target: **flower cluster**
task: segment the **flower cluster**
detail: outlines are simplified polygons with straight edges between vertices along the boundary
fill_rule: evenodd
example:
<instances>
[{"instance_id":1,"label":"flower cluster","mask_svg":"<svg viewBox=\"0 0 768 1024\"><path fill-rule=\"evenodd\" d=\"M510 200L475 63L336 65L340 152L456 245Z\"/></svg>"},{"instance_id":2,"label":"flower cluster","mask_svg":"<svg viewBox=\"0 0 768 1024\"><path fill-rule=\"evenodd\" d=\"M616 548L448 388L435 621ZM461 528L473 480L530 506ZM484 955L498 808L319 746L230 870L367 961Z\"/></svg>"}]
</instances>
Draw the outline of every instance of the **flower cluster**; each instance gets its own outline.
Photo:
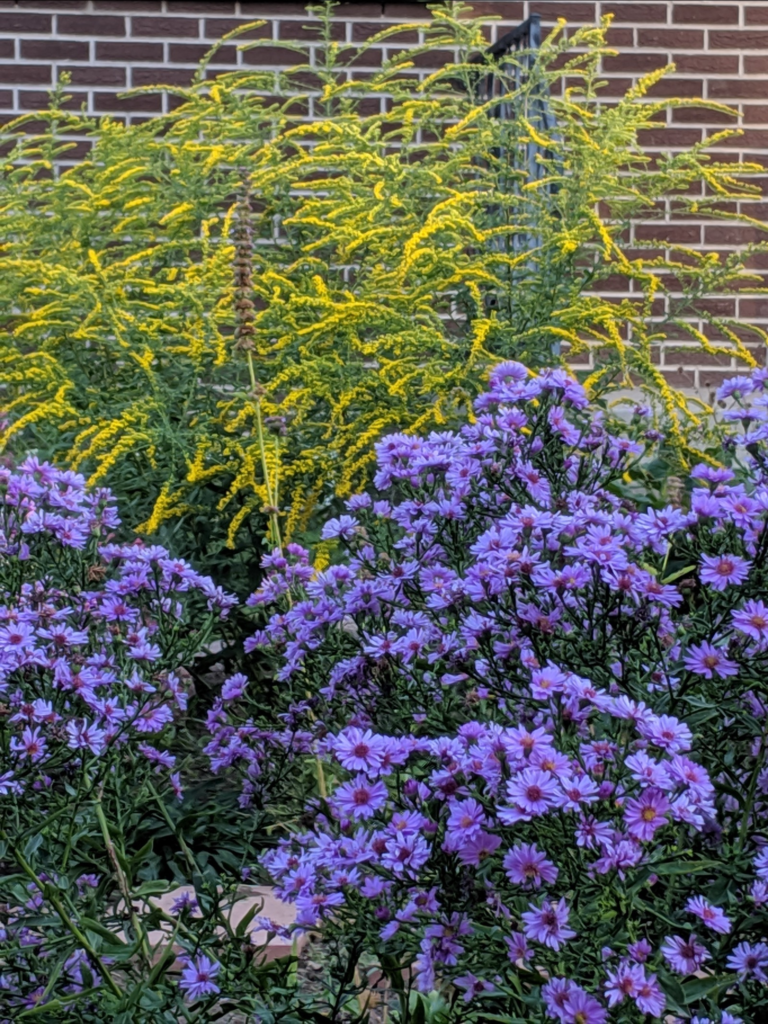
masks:
<instances>
[{"instance_id":1,"label":"flower cluster","mask_svg":"<svg viewBox=\"0 0 768 1024\"><path fill-rule=\"evenodd\" d=\"M510 362L495 369L472 422L456 433L386 437L378 446L377 496L357 495L322 534L348 553L320 572L297 546L265 558L266 580L249 604L267 609L267 621L246 646L272 656L285 697L279 730L253 708L247 688L236 683L215 709L213 748L229 747L228 763L254 792L270 743L300 736L297 752L318 758L314 830L297 841L302 852L294 893L306 925L321 917L327 927L366 928L382 942L408 941L395 955L429 984L451 984L474 1004L505 992L518 1017L527 998L562 1020L596 1020L628 996L640 1013L717 1014L760 1005L767 903L762 863L768 796L766 741L768 622L766 559L768 492L762 467L767 373L759 370L735 390L752 394L750 440L733 451L733 467L699 464L690 471L685 506L654 507L631 497L631 481L659 437L652 431L629 438L612 435L577 383L561 370L533 374ZM534 967L523 987L483 961L490 935L512 942L514 968ZM546 951L561 945L574 948L572 974L561 976ZM376 752L375 763L339 756L351 735ZM326 796L324 790L330 756L352 774ZM287 846L270 862L286 895L285 866L296 851ZM538 900L510 896L510 884L538 891L528 877L541 883ZM426 919L446 914L446 947ZM532 744L522 760L512 737L519 734ZM646 941L651 945L642 961L629 950ZM428 899L428 911L408 909L415 898ZM551 980L540 991L534 977L543 969ZM478 920L479 891L490 916ZM413 768L433 757L441 766Z\"/></svg>"},{"instance_id":2,"label":"flower cluster","mask_svg":"<svg viewBox=\"0 0 768 1024\"><path fill-rule=\"evenodd\" d=\"M183 795L177 755L169 750L177 722L187 709L189 675L184 667L209 643L234 600L162 547L115 543L112 535L120 523L109 491L89 492L82 477L29 457L16 468L0 470L0 755L0 833L3 837L0 878L0 980L5 1005L18 1009L37 1005L41 998L93 988L106 989L107 965L84 946L71 917L86 913L120 933L122 913L115 906L116 899L126 899L126 879L120 880L107 814L117 808L118 831L132 817L134 802ZM91 823L99 839L95 847L88 837ZM65 949L71 952L56 968Z\"/></svg>"}]
</instances>

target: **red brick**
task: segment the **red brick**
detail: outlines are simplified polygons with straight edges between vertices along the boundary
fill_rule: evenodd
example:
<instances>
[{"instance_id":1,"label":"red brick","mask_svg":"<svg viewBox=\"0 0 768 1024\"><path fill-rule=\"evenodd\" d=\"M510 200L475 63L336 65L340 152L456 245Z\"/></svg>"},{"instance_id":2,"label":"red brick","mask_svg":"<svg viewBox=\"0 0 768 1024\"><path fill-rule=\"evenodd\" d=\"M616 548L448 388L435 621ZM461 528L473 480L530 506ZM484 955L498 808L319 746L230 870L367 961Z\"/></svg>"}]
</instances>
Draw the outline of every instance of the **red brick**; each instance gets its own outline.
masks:
<instances>
[{"instance_id":1,"label":"red brick","mask_svg":"<svg viewBox=\"0 0 768 1024\"><path fill-rule=\"evenodd\" d=\"M426 7L426 0L413 0L409 3L397 2L387 2L382 4L382 13L385 18L411 22L417 20L431 20L430 14ZM346 12L365 7L362 17L371 17L372 13L371 8L379 5L367 4L348 4L342 3L340 10L346 18L352 15ZM502 7L508 10L512 10L520 5L511 3L507 0L492 4L499 14ZM503 18L512 17L516 18L518 16L504 13Z\"/></svg>"},{"instance_id":2,"label":"red brick","mask_svg":"<svg viewBox=\"0 0 768 1024\"><path fill-rule=\"evenodd\" d=\"M208 0L208 2L203 2L203 0L166 0L166 8L169 14L194 14L199 13L204 14L209 13L216 14L220 13L224 15L235 13L235 2L225 2L218 0Z\"/></svg>"},{"instance_id":3,"label":"red brick","mask_svg":"<svg viewBox=\"0 0 768 1024\"><path fill-rule=\"evenodd\" d=\"M768 319L768 297L754 297L752 298L743 298L739 300L739 315L746 318Z\"/></svg>"},{"instance_id":4,"label":"red brick","mask_svg":"<svg viewBox=\"0 0 768 1024\"><path fill-rule=\"evenodd\" d=\"M550 22L562 17L572 23L593 23L596 19L596 4L565 0L561 2L552 2L552 0L542 0L542 2L537 2L533 5L537 13L541 14L543 21Z\"/></svg>"},{"instance_id":5,"label":"red brick","mask_svg":"<svg viewBox=\"0 0 768 1024\"><path fill-rule=\"evenodd\" d=\"M676 75L671 75L660 80L648 93L655 98L684 98L689 99L702 97L703 84L701 79L690 79L682 78Z\"/></svg>"},{"instance_id":6,"label":"red brick","mask_svg":"<svg viewBox=\"0 0 768 1024\"><path fill-rule=\"evenodd\" d=\"M68 163L74 164L84 159L91 151L93 144L90 140L80 140L75 143L66 151L65 158Z\"/></svg>"},{"instance_id":7,"label":"red brick","mask_svg":"<svg viewBox=\"0 0 768 1024\"><path fill-rule=\"evenodd\" d=\"M645 147L665 147L686 148L700 142L702 137L702 130L698 128L687 128L664 127L657 129L647 129L638 133L638 141Z\"/></svg>"},{"instance_id":8,"label":"red brick","mask_svg":"<svg viewBox=\"0 0 768 1024\"><path fill-rule=\"evenodd\" d=\"M131 112L135 111L158 112L162 111L162 96L158 94L144 94L139 96L119 97L115 93L97 92L94 96L94 107L99 112Z\"/></svg>"},{"instance_id":9,"label":"red brick","mask_svg":"<svg viewBox=\"0 0 768 1024\"><path fill-rule=\"evenodd\" d=\"M266 66L279 65L294 66L302 62L302 55L293 50L278 46L264 46L258 45L243 51L243 61L247 64L257 66Z\"/></svg>"},{"instance_id":10,"label":"red brick","mask_svg":"<svg viewBox=\"0 0 768 1024\"><path fill-rule=\"evenodd\" d=\"M634 43L634 33L633 29L627 28L619 28L611 26L608 30L606 37L608 45L614 47L632 47Z\"/></svg>"},{"instance_id":11,"label":"red brick","mask_svg":"<svg viewBox=\"0 0 768 1024\"><path fill-rule=\"evenodd\" d=\"M671 49L675 48L688 49L702 49L704 44L704 35L703 31L676 29L652 28L639 28L638 33L638 46L643 47L657 47Z\"/></svg>"},{"instance_id":12,"label":"red brick","mask_svg":"<svg viewBox=\"0 0 768 1024\"><path fill-rule=\"evenodd\" d=\"M253 19L274 18L293 16L307 17L306 3L296 2L266 3L262 0L251 2L244 0L240 4L240 10L243 15ZM337 9L345 17L350 16L345 4ZM373 6L377 14L381 12L381 4L377 3ZM366 8L369 12L367 16L371 16L369 3ZM351 12L353 17L356 12Z\"/></svg>"},{"instance_id":13,"label":"red brick","mask_svg":"<svg viewBox=\"0 0 768 1024\"><path fill-rule=\"evenodd\" d=\"M54 38L48 39L21 40L21 56L26 59L55 61L68 60L89 60L89 43L85 41L65 40Z\"/></svg>"},{"instance_id":14,"label":"red brick","mask_svg":"<svg viewBox=\"0 0 768 1024\"><path fill-rule=\"evenodd\" d=\"M660 242L664 241L677 244L698 245L701 241L701 227L697 224L637 224L635 228L635 240L640 241Z\"/></svg>"},{"instance_id":15,"label":"red brick","mask_svg":"<svg viewBox=\"0 0 768 1024\"><path fill-rule=\"evenodd\" d=\"M738 24L739 12L736 4L725 4L709 3L689 4L676 2L673 8L673 22L683 24Z\"/></svg>"},{"instance_id":16,"label":"red brick","mask_svg":"<svg viewBox=\"0 0 768 1024\"><path fill-rule=\"evenodd\" d=\"M606 72L625 72L643 74L653 71L667 64L667 55L663 53L643 53L635 51L621 53L614 57L604 58L604 68Z\"/></svg>"},{"instance_id":17,"label":"red brick","mask_svg":"<svg viewBox=\"0 0 768 1024\"><path fill-rule=\"evenodd\" d=\"M624 2L624 0L617 0L613 3L602 3L602 10L603 14L609 13L613 14L615 23L624 23L628 22L634 25L652 22L667 23L667 8L665 4L657 3L640 3Z\"/></svg>"},{"instance_id":18,"label":"red brick","mask_svg":"<svg viewBox=\"0 0 768 1024\"><path fill-rule=\"evenodd\" d=\"M701 366L729 366L731 357L729 355L713 354L705 352L698 348L693 346L686 348L670 347L664 346L664 367L681 366L685 364Z\"/></svg>"},{"instance_id":19,"label":"red brick","mask_svg":"<svg viewBox=\"0 0 768 1024\"><path fill-rule=\"evenodd\" d=\"M102 61L114 61L123 64L130 61L155 62L163 62L163 45L159 43L111 42L97 41L96 46L96 59Z\"/></svg>"},{"instance_id":20,"label":"red brick","mask_svg":"<svg viewBox=\"0 0 768 1024\"><path fill-rule=\"evenodd\" d=\"M87 8L88 4L88 0L3 0L0 7L7 8L17 8L50 9L57 10L61 9L70 10L83 10Z\"/></svg>"},{"instance_id":21,"label":"red brick","mask_svg":"<svg viewBox=\"0 0 768 1024\"><path fill-rule=\"evenodd\" d=\"M162 9L162 0L94 0L93 9L97 11L106 11L132 13L136 11L151 12L155 11L160 12Z\"/></svg>"},{"instance_id":22,"label":"red brick","mask_svg":"<svg viewBox=\"0 0 768 1024\"><path fill-rule=\"evenodd\" d=\"M11 90L0 90L0 106L10 106L13 101L13 94Z\"/></svg>"},{"instance_id":23,"label":"red brick","mask_svg":"<svg viewBox=\"0 0 768 1024\"><path fill-rule=\"evenodd\" d=\"M695 389L695 370L686 371L682 369L674 370L665 370L663 372L664 378L671 387L681 389Z\"/></svg>"},{"instance_id":24,"label":"red brick","mask_svg":"<svg viewBox=\"0 0 768 1024\"><path fill-rule=\"evenodd\" d=\"M0 13L0 32L9 34L30 33L50 33L52 28L52 19L50 15L44 14L23 13L16 11L5 13Z\"/></svg>"},{"instance_id":25,"label":"red brick","mask_svg":"<svg viewBox=\"0 0 768 1024\"><path fill-rule=\"evenodd\" d=\"M764 4L761 6L749 6L745 8L745 25L768 24L768 8Z\"/></svg>"},{"instance_id":26,"label":"red brick","mask_svg":"<svg viewBox=\"0 0 768 1024\"><path fill-rule=\"evenodd\" d=\"M446 64L455 62L456 59L454 51L447 50L434 50L413 56L409 56L407 51L403 54L408 60L412 61L413 65L418 68L435 69L443 67Z\"/></svg>"},{"instance_id":27,"label":"red brick","mask_svg":"<svg viewBox=\"0 0 768 1024\"><path fill-rule=\"evenodd\" d=\"M126 83L126 69L122 67L102 67L95 65L68 68L73 84L87 86L97 85L102 86L125 87Z\"/></svg>"},{"instance_id":28,"label":"red brick","mask_svg":"<svg viewBox=\"0 0 768 1024\"><path fill-rule=\"evenodd\" d=\"M39 90L19 90L19 107L26 111L39 110L47 107L49 102L49 96L47 92ZM68 89L68 95L71 95L71 99L64 104L65 109L74 110L78 109L83 101L87 99L86 93L79 93L71 94Z\"/></svg>"},{"instance_id":29,"label":"red brick","mask_svg":"<svg viewBox=\"0 0 768 1024\"><path fill-rule=\"evenodd\" d=\"M0 58L5 59L13 59L15 55L15 45L13 39L2 39L0 42Z\"/></svg>"},{"instance_id":30,"label":"red brick","mask_svg":"<svg viewBox=\"0 0 768 1024\"><path fill-rule=\"evenodd\" d=\"M751 98L764 99L766 94L766 83L758 80L740 79L725 79L713 78L708 81L708 95L709 99L724 100L747 99Z\"/></svg>"},{"instance_id":31,"label":"red brick","mask_svg":"<svg viewBox=\"0 0 768 1024\"><path fill-rule=\"evenodd\" d=\"M472 4L471 17L482 17L493 16L505 21L521 22L525 16L525 10L523 2L494 2L478 2ZM414 9L418 5L414 4L407 17L408 21L414 20ZM537 4L534 9L538 12L546 4ZM392 8L392 4L385 4L386 8ZM369 4L370 8L375 8L375 4ZM375 12L371 11L367 16L369 17ZM500 34L507 30L503 29Z\"/></svg>"},{"instance_id":32,"label":"red brick","mask_svg":"<svg viewBox=\"0 0 768 1024\"><path fill-rule=\"evenodd\" d=\"M367 47L362 51L347 62L353 67L379 67L383 61L383 49L376 47ZM441 66L430 62L429 65L430 69ZM356 77L363 79L363 75L356 73Z\"/></svg>"},{"instance_id":33,"label":"red brick","mask_svg":"<svg viewBox=\"0 0 768 1024\"><path fill-rule=\"evenodd\" d=\"M732 49L740 51L746 49L768 49L768 31L743 30L737 31L711 30L709 34L709 44L712 49Z\"/></svg>"},{"instance_id":34,"label":"red brick","mask_svg":"<svg viewBox=\"0 0 768 1024\"><path fill-rule=\"evenodd\" d=\"M279 21L279 39L284 40L317 41L320 37L322 25L319 21L300 22L296 21ZM346 34L345 24L335 21L331 26L331 38L337 41L344 39Z\"/></svg>"},{"instance_id":35,"label":"red brick","mask_svg":"<svg viewBox=\"0 0 768 1024\"><path fill-rule=\"evenodd\" d=\"M383 26L381 23L365 22L357 22L352 25L352 41L357 43L364 42L387 26ZM418 32L414 30L412 31L402 31L393 33L387 37L386 43L411 43L418 42Z\"/></svg>"},{"instance_id":36,"label":"red brick","mask_svg":"<svg viewBox=\"0 0 768 1024\"><path fill-rule=\"evenodd\" d=\"M89 36L106 36L121 37L125 36L125 18L121 17L101 15L59 15L57 21L57 33L67 35L76 35L80 37Z\"/></svg>"},{"instance_id":37,"label":"red brick","mask_svg":"<svg viewBox=\"0 0 768 1024\"><path fill-rule=\"evenodd\" d=\"M719 144L744 149L763 149L768 148L768 129L761 130L755 129L743 129L739 135L727 140Z\"/></svg>"},{"instance_id":38,"label":"red brick","mask_svg":"<svg viewBox=\"0 0 768 1024\"><path fill-rule=\"evenodd\" d=\"M672 111L673 124L700 124L704 125L723 124L736 127L738 123L737 117L723 112L704 108L682 107Z\"/></svg>"},{"instance_id":39,"label":"red brick","mask_svg":"<svg viewBox=\"0 0 768 1024\"><path fill-rule=\"evenodd\" d=\"M217 40L226 34L241 26L248 24L248 19L223 18L205 19L204 34L206 38ZM268 23L259 27L238 34L237 39L272 38L272 25Z\"/></svg>"},{"instance_id":40,"label":"red brick","mask_svg":"<svg viewBox=\"0 0 768 1024\"><path fill-rule=\"evenodd\" d=\"M210 48L208 44L191 44L169 43L169 61L177 63L197 63L209 52ZM223 46L218 49L212 62L214 64L237 64L237 49L233 46Z\"/></svg>"},{"instance_id":41,"label":"red brick","mask_svg":"<svg viewBox=\"0 0 768 1024\"><path fill-rule=\"evenodd\" d=\"M745 104L743 110L743 115L742 119L744 124L768 124L768 105L757 105Z\"/></svg>"},{"instance_id":42,"label":"red brick","mask_svg":"<svg viewBox=\"0 0 768 1024\"><path fill-rule=\"evenodd\" d=\"M52 84L52 69L50 65L22 65L0 64L0 82L14 84Z\"/></svg>"},{"instance_id":43,"label":"red brick","mask_svg":"<svg viewBox=\"0 0 768 1024\"><path fill-rule=\"evenodd\" d=\"M710 297L698 299L698 308L714 316L734 316L736 309L736 299L725 297Z\"/></svg>"},{"instance_id":44,"label":"red brick","mask_svg":"<svg viewBox=\"0 0 768 1024\"><path fill-rule=\"evenodd\" d=\"M180 86L184 87L189 85L194 74L194 69L171 68L166 66L147 68L131 68L131 84L133 88L158 85Z\"/></svg>"},{"instance_id":45,"label":"red brick","mask_svg":"<svg viewBox=\"0 0 768 1024\"><path fill-rule=\"evenodd\" d=\"M768 54L766 55L745 55L744 60L744 70L746 74L753 74L768 75Z\"/></svg>"},{"instance_id":46,"label":"red brick","mask_svg":"<svg viewBox=\"0 0 768 1024\"><path fill-rule=\"evenodd\" d=\"M131 17L131 35L139 37L159 37L164 39L185 38L199 38L199 21L194 19L148 16L150 17Z\"/></svg>"},{"instance_id":47,"label":"red brick","mask_svg":"<svg viewBox=\"0 0 768 1024\"><path fill-rule=\"evenodd\" d=\"M709 52L704 52L700 54L673 54L673 60L679 73L700 74L706 78L712 75L739 74L739 59L738 55L713 54Z\"/></svg>"}]
</instances>

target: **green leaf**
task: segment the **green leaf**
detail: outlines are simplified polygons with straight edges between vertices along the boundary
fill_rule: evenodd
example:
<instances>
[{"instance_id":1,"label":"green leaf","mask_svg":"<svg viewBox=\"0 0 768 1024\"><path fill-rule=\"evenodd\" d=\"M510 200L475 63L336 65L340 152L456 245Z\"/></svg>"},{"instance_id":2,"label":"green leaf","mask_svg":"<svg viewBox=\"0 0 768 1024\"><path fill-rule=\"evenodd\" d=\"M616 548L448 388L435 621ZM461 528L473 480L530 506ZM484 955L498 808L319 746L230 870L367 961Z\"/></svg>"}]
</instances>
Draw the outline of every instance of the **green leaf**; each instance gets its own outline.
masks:
<instances>
[{"instance_id":1,"label":"green leaf","mask_svg":"<svg viewBox=\"0 0 768 1024\"><path fill-rule=\"evenodd\" d=\"M29 838L25 845L23 853L25 860L29 861L37 850L41 845L43 841L43 834L38 834Z\"/></svg>"},{"instance_id":2,"label":"green leaf","mask_svg":"<svg viewBox=\"0 0 768 1024\"><path fill-rule=\"evenodd\" d=\"M134 895L138 897L152 895L165 894L168 890L169 886L167 882L161 880L145 881L134 891Z\"/></svg>"},{"instance_id":3,"label":"green leaf","mask_svg":"<svg viewBox=\"0 0 768 1024\"><path fill-rule=\"evenodd\" d=\"M698 567L695 565L689 565L673 573L665 578L661 581L663 585L669 584L678 579L686 575Z\"/></svg>"},{"instance_id":4,"label":"green leaf","mask_svg":"<svg viewBox=\"0 0 768 1024\"><path fill-rule=\"evenodd\" d=\"M254 903L236 927L235 932L236 937L240 939L244 937L247 929L253 919L263 908L263 900L261 905Z\"/></svg>"},{"instance_id":5,"label":"green leaf","mask_svg":"<svg viewBox=\"0 0 768 1024\"><path fill-rule=\"evenodd\" d=\"M713 977L699 978L688 981L683 984L684 1000L687 1005L706 998L715 999L719 994L735 984L737 980L734 975L723 977Z\"/></svg>"},{"instance_id":6,"label":"green leaf","mask_svg":"<svg viewBox=\"0 0 768 1024\"><path fill-rule=\"evenodd\" d=\"M650 873L662 876L668 876L692 874L696 874L700 872L721 871L721 866L719 861L703 859L702 860L690 861L679 860L666 862L656 863L649 865Z\"/></svg>"},{"instance_id":7,"label":"green leaf","mask_svg":"<svg viewBox=\"0 0 768 1024\"><path fill-rule=\"evenodd\" d=\"M117 935L104 926L103 924L95 919L85 916L81 916L78 921L82 927L98 935L110 944L122 947L127 944Z\"/></svg>"}]
</instances>

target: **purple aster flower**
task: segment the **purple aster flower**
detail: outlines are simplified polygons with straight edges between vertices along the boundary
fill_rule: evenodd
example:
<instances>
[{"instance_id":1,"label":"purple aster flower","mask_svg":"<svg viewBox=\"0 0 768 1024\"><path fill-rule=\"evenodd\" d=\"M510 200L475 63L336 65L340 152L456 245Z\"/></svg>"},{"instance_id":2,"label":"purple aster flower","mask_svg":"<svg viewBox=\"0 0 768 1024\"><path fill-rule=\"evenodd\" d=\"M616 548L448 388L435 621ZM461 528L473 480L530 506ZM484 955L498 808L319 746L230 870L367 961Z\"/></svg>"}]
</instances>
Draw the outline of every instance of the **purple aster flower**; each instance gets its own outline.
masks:
<instances>
[{"instance_id":1,"label":"purple aster flower","mask_svg":"<svg viewBox=\"0 0 768 1024\"><path fill-rule=\"evenodd\" d=\"M220 990L214 979L220 971L220 964L211 960L206 956L202 954L193 960L188 959L182 971L179 987L192 1001L204 996L218 994Z\"/></svg>"},{"instance_id":2,"label":"purple aster flower","mask_svg":"<svg viewBox=\"0 0 768 1024\"><path fill-rule=\"evenodd\" d=\"M173 714L170 708L166 705L160 705L152 707L147 707L140 711L131 724L138 733L160 732L169 724L173 721Z\"/></svg>"},{"instance_id":3,"label":"purple aster flower","mask_svg":"<svg viewBox=\"0 0 768 1024\"><path fill-rule=\"evenodd\" d=\"M191 892L185 891L180 896L176 897L170 909L171 915L179 915L185 911L194 912L199 908L198 902Z\"/></svg>"},{"instance_id":4,"label":"purple aster flower","mask_svg":"<svg viewBox=\"0 0 768 1024\"><path fill-rule=\"evenodd\" d=\"M729 584L740 584L748 577L751 566L750 562L738 556L729 554L716 556L710 556L703 553L701 561L700 577L702 581L718 591L724 591Z\"/></svg>"},{"instance_id":5,"label":"purple aster flower","mask_svg":"<svg viewBox=\"0 0 768 1024\"><path fill-rule=\"evenodd\" d=\"M639 798L628 800L625 807L624 816L628 831L642 840L650 840L657 829L667 823L667 814L670 808L670 802L661 790L653 788L649 788L641 794Z\"/></svg>"},{"instance_id":6,"label":"purple aster flower","mask_svg":"<svg viewBox=\"0 0 768 1024\"><path fill-rule=\"evenodd\" d=\"M525 936L519 932L513 932L511 936L505 937L505 942L508 947L508 956L513 963L530 960L531 952L527 944Z\"/></svg>"},{"instance_id":7,"label":"purple aster flower","mask_svg":"<svg viewBox=\"0 0 768 1024\"><path fill-rule=\"evenodd\" d=\"M652 715L638 723L638 730L643 737L649 740L655 745L673 754L689 750L692 742L692 734L690 728L673 716L663 715L658 716Z\"/></svg>"},{"instance_id":8,"label":"purple aster flower","mask_svg":"<svg viewBox=\"0 0 768 1024\"><path fill-rule=\"evenodd\" d=\"M26 727L22 733L21 738L13 737L10 742L10 749L22 760L28 759L35 764L44 758L47 750L46 739L41 735L39 726L33 729Z\"/></svg>"},{"instance_id":9,"label":"purple aster flower","mask_svg":"<svg viewBox=\"0 0 768 1024\"><path fill-rule=\"evenodd\" d=\"M574 986L568 994L565 1001L563 1020L563 1024L604 1024L607 1019L607 1011L598 1000L577 986Z\"/></svg>"},{"instance_id":10,"label":"purple aster flower","mask_svg":"<svg viewBox=\"0 0 768 1024\"><path fill-rule=\"evenodd\" d=\"M703 896L699 895L689 899L686 905L686 911L700 918L711 929L721 934L728 934L731 930L731 923L724 913L722 908L711 905Z\"/></svg>"},{"instance_id":11,"label":"purple aster flower","mask_svg":"<svg viewBox=\"0 0 768 1024\"><path fill-rule=\"evenodd\" d=\"M661 952L665 959L672 969L683 975L694 974L710 957L705 947L696 941L696 937L693 933L687 940L679 936L668 936L661 948Z\"/></svg>"},{"instance_id":12,"label":"purple aster flower","mask_svg":"<svg viewBox=\"0 0 768 1024\"><path fill-rule=\"evenodd\" d=\"M684 659L685 667L690 671L710 679L716 676L721 677L728 677L738 674L738 664L726 658L723 651L706 641L699 645L690 645Z\"/></svg>"},{"instance_id":13,"label":"purple aster flower","mask_svg":"<svg viewBox=\"0 0 768 1024\"><path fill-rule=\"evenodd\" d=\"M666 1004L666 1000L655 974L651 974L639 984L637 992L634 997L637 1006L643 1013L650 1014L653 1018L662 1017Z\"/></svg>"},{"instance_id":14,"label":"purple aster flower","mask_svg":"<svg viewBox=\"0 0 768 1024\"><path fill-rule=\"evenodd\" d=\"M768 944L762 942L752 945L746 942L741 942L730 955L727 961L727 967L737 972L742 980L753 977L763 984L768 983Z\"/></svg>"},{"instance_id":15,"label":"purple aster flower","mask_svg":"<svg viewBox=\"0 0 768 1024\"><path fill-rule=\"evenodd\" d=\"M468 866L479 867L486 859L492 855L502 842L500 837L483 831L464 843L458 851L458 856L461 863Z\"/></svg>"},{"instance_id":16,"label":"purple aster flower","mask_svg":"<svg viewBox=\"0 0 768 1024\"><path fill-rule=\"evenodd\" d=\"M453 984L458 988L466 989L462 998L464 1002L469 1003L476 997L488 992L492 992L495 988L493 984L477 977L470 973L454 979Z\"/></svg>"},{"instance_id":17,"label":"purple aster flower","mask_svg":"<svg viewBox=\"0 0 768 1024\"><path fill-rule=\"evenodd\" d=\"M639 964L622 961L615 970L608 970L605 985L605 993L609 1006L613 1007L622 1003L627 996L635 999L640 987L645 980L645 973L643 967Z\"/></svg>"},{"instance_id":18,"label":"purple aster flower","mask_svg":"<svg viewBox=\"0 0 768 1024\"><path fill-rule=\"evenodd\" d=\"M472 838L480 832L487 821L482 805L472 798L459 801L453 801L450 805L450 811L446 827L446 848L452 850L458 849L464 841Z\"/></svg>"},{"instance_id":19,"label":"purple aster flower","mask_svg":"<svg viewBox=\"0 0 768 1024\"><path fill-rule=\"evenodd\" d=\"M342 815L355 819L366 819L371 817L386 804L388 793L386 785L380 780L373 782L361 774L357 778L338 787L334 793L333 802L335 806Z\"/></svg>"},{"instance_id":20,"label":"purple aster flower","mask_svg":"<svg viewBox=\"0 0 768 1024\"><path fill-rule=\"evenodd\" d=\"M530 910L521 915L526 937L532 941L536 941L558 951L565 942L576 935L575 931L568 926L569 910L564 900L560 899L556 904L545 900L540 909L529 903Z\"/></svg>"},{"instance_id":21,"label":"purple aster flower","mask_svg":"<svg viewBox=\"0 0 768 1024\"><path fill-rule=\"evenodd\" d=\"M542 987L541 992L549 1016L563 1021L565 1017L567 1000L570 993L578 988L573 981L563 978L553 978Z\"/></svg>"},{"instance_id":22,"label":"purple aster flower","mask_svg":"<svg viewBox=\"0 0 768 1024\"><path fill-rule=\"evenodd\" d=\"M237 673L226 680L222 686L221 695L222 700L226 702L234 700L242 696L248 684L248 679L243 673Z\"/></svg>"},{"instance_id":23,"label":"purple aster flower","mask_svg":"<svg viewBox=\"0 0 768 1024\"><path fill-rule=\"evenodd\" d=\"M526 768L517 776L511 779L507 784L507 795L510 802L516 805L524 814L536 816L544 814L556 803L559 793L559 786L556 780L547 772L534 768Z\"/></svg>"},{"instance_id":24,"label":"purple aster flower","mask_svg":"<svg viewBox=\"0 0 768 1024\"><path fill-rule=\"evenodd\" d=\"M759 642L768 637L768 608L761 600L748 600L742 608L731 612L731 617L735 628Z\"/></svg>"},{"instance_id":25,"label":"purple aster flower","mask_svg":"<svg viewBox=\"0 0 768 1024\"><path fill-rule=\"evenodd\" d=\"M628 946L627 951L630 958L638 963L645 963L653 951L651 944L644 938L637 942Z\"/></svg>"},{"instance_id":26,"label":"purple aster flower","mask_svg":"<svg viewBox=\"0 0 768 1024\"><path fill-rule=\"evenodd\" d=\"M364 731L355 727L347 729L335 738L333 745L335 755L344 768L351 771L367 772L376 771L381 765L387 752L385 740L381 737L375 735L369 730Z\"/></svg>"},{"instance_id":27,"label":"purple aster flower","mask_svg":"<svg viewBox=\"0 0 768 1024\"><path fill-rule=\"evenodd\" d=\"M510 881L521 885L527 889L540 887L542 882L553 883L558 875L558 869L535 844L519 844L512 848L506 855L503 862L503 866Z\"/></svg>"},{"instance_id":28,"label":"purple aster flower","mask_svg":"<svg viewBox=\"0 0 768 1024\"><path fill-rule=\"evenodd\" d=\"M337 518L328 520L325 524L322 531L322 540L337 538L348 541L354 537L359 524L353 516L343 515Z\"/></svg>"},{"instance_id":29,"label":"purple aster flower","mask_svg":"<svg viewBox=\"0 0 768 1024\"><path fill-rule=\"evenodd\" d=\"M382 864L397 874L415 875L429 858L430 849L423 837L416 835L405 836L397 835L388 841L386 849L382 856Z\"/></svg>"}]
</instances>

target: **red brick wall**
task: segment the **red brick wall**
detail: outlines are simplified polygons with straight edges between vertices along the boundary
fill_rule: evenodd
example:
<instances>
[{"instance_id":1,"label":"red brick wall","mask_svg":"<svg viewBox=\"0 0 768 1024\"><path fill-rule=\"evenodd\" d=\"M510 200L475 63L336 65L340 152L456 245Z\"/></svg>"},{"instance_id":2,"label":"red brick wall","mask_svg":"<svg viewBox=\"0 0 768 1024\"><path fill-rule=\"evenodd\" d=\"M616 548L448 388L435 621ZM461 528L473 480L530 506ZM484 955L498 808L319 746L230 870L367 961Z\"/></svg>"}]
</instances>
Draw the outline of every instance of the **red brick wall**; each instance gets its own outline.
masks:
<instances>
[{"instance_id":1,"label":"red brick wall","mask_svg":"<svg viewBox=\"0 0 768 1024\"><path fill-rule=\"evenodd\" d=\"M71 72L73 104L94 113L140 118L162 111L171 99L160 94L120 98L123 89L157 83L185 84L205 50L226 31L247 20L267 19L259 34L276 45L239 53L234 45L222 48L212 66L213 72L256 61L276 67L292 64L295 56L278 43L308 37L303 27L310 20L301 2L195 2L191 0L56 0L48 3L31 0L0 0L0 119L39 108L60 71ZM537 11L547 26L560 16L579 24L613 12L612 41L621 54L606 61L607 97L620 95L640 75L673 60L678 73L658 86L657 94L702 97L738 107L743 135L722 147L728 159L756 161L768 165L768 0L731 0L700 2L689 0L619 0L596 2L537 0L475 3L476 13L502 16L491 32L493 39ZM413 2L343 2L336 11L337 38L355 43L388 23L429 17L423 3ZM677 384L706 388L729 371L721 361L669 347L660 357L670 379ZM731 120L717 112L679 110L669 115L671 129L643 140L651 147L664 139L665 148L686 147ZM671 238L699 247L722 250L746 240L744 230L725 223L689 222L668 225ZM768 296L721 300L723 313L733 313L768 327ZM766 217L768 205L752 204L751 215ZM369 56L374 62L387 55L387 46Z\"/></svg>"}]
</instances>

